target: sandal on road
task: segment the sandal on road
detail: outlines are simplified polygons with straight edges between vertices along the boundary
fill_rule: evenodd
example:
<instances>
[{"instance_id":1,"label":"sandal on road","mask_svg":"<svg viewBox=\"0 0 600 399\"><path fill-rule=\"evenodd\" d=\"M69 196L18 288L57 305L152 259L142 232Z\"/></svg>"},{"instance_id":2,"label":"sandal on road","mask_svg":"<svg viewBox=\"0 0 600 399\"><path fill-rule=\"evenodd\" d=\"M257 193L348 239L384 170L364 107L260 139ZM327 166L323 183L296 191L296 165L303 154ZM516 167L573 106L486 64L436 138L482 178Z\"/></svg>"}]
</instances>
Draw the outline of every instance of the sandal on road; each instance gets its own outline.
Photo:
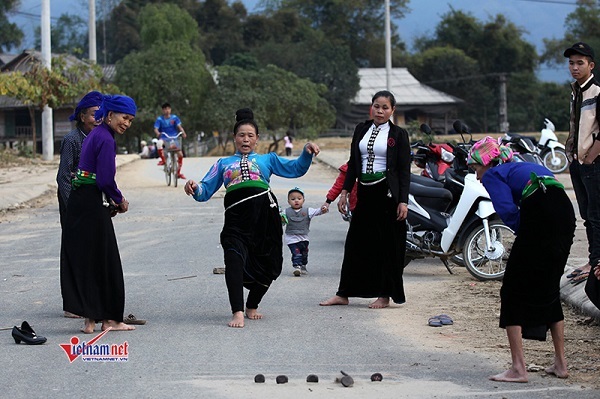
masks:
<instances>
[{"instance_id":1,"label":"sandal on road","mask_svg":"<svg viewBox=\"0 0 600 399\"><path fill-rule=\"evenodd\" d=\"M444 325L453 325L453 321L451 317L445 314L440 314L442 315L435 316L435 318L439 319L443 326Z\"/></svg>"},{"instance_id":2,"label":"sandal on road","mask_svg":"<svg viewBox=\"0 0 600 399\"><path fill-rule=\"evenodd\" d=\"M123 321L125 324L134 325L144 325L146 324L146 320L141 319L137 319L133 314L129 314Z\"/></svg>"},{"instance_id":3,"label":"sandal on road","mask_svg":"<svg viewBox=\"0 0 600 399\"><path fill-rule=\"evenodd\" d=\"M436 316L437 317L433 317L429 318L428 323L429 326L436 327L442 327L443 325L440 319Z\"/></svg>"}]
</instances>

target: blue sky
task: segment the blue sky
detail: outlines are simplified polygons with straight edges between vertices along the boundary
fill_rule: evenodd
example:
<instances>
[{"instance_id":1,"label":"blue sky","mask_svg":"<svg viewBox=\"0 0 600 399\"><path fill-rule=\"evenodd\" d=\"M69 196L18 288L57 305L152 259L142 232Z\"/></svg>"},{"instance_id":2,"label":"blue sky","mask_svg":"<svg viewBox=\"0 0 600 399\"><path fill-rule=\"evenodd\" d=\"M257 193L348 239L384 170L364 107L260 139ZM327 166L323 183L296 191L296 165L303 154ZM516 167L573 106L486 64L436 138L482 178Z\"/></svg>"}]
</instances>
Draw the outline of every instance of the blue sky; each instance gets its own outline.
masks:
<instances>
[{"instance_id":1,"label":"blue sky","mask_svg":"<svg viewBox=\"0 0 600 399\"><path fill-rule=\"evenodd\" d=\"M421 0L411 0L409 6L411 10L404 19L397 21L398 29L401 38L411 47L414 37L432 34L441 17L451 9L460 10L470 13L483 22L498 14L505 14L507 18L525 31L524 38L534 44L540 53L543 47L543 38L561 38L565 32L564 23L566 15L575 10L575 0ZM56 18L64 13L77 13L87 18L87 10L88 0L50 0L51 12L51 17ZM39 25L39 17L20 15L12 15L11 20L19 25L27 34L22 48L32 47L34 42L33 33L33 28ZM570 76L565 63L564 67L560 67L554 70L543 67L539 72L539 77L544 80L561 81L569 80ZM21 0L20 12L39 15L41 10L41 0ZM250 12L255 11L259 0L242 0ZM96 0L97 14L99 14L100 0Z\"/></svg>"}]
</instances>

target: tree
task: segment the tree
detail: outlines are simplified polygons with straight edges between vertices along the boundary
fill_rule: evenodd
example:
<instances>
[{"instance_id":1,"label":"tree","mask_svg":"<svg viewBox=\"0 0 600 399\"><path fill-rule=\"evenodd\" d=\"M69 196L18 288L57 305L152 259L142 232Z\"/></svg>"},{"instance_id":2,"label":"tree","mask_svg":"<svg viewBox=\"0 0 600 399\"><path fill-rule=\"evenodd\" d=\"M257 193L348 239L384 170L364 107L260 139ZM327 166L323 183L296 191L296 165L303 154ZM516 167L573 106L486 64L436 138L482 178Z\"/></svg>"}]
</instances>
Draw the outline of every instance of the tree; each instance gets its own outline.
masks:
<instances>
[{"instance_id":1,"label":"tree","mask_svg":"<svg viewBox=\"0 0 600 399\"><path fill-rule=\"evenodd\" d=\"M175 41L185 43L192 47L198 48L199 42L199 31L196 23L190 14L174 4L149 4L141 10L139 17L140 32L140 36L142 48L147 49L160 42L166 43Z\"/></svg>"},{"instance_id":2,"label":"tree","mask_svg":"<svg viewBox=\"0 0 600 399\"><path fill-rule=\"evenodd\" d=\"M544 39L545 50L541 57L542 62L552 66L559 65L566 67L566 60L563 54L565 49L570 47L577 42L586 42L595 49L596 54L600 54L600 3L595 0L577 0L578 6L572 13L568 14L565 20L565 37L557 39ZM596 61L596 66L593 71L595 76L600 76L600 63Z\"/></svg>"},{"instance_id":3,"label":"tree","mask_svg":"<svg viewBox=\"0 0 600 399\"><path fill-rule=\"evenodd\" d=\"M351 99L353 99L359 89L358 69L350 56L350 48L345 45L337 45L327 39L323 33L310 29L302 34L303 39L296 42L276 42L272 40L251 51L265 65L272 64L294 73L300 77L310 79L313 83L324 84L327 89L325 97L330 104L340 113L349 109Z\"/></svg>"},{"instance_id":4,"label":"tree","mask_svg":"<svg viewBox=\"0 0 600 399\"><path fill-rule=\"evenodd\" d=\"M484 24L470 14L452 9L442 17L433 37L424 37L417 40L417 53L414 57L417 62L409 62L418 71L414 74L423 82L436 81L435 77L443 82L432 83L431 86L466 100L466 107L461 107L461 117L477 130L485 131L499 129L497 114L499 107L499 76L505 73L508 77L507 91L508 105L508 112L511 128L523 131L532 125L524 110L534 110L535 104L531 93L536 91L538 82L534 74L538 58L534 46L522 38L524 31L509 21L502 15L491 17ZM457 53L445 51L429 54L439 59L426 63L418 60L423 57L418 53L428 54L435 47L460 50L465 58L461 60ZM440 67L449 71L445 78L439 79L445 74L439 70ZM433 79L428 79L427 75L433 75Z\"/></svg>"},{"instance_id":5,"label":"tree","mask_svg":"<svg viewBox=\"0 0 600 399\"><path fill-rule=\"evenodd\" d=\"M312 27L321 31L335 43L349 46L351 57L359 67L380 67L385 65L384 36L383 22L385 13L384 2L380 0L272 0L262 2L268 12L285 9L297 11ZM408 9L408 0L390 0L390 10L393 17L401 18ZM405 50L404 45L399 38L392 23L392 44L395 52L399 53Z\"/></svg>"},{"instance_id":6,"label":"tree","mask_svg":"<svg viewBox=\"0 0 600 399\"><path fill-rule=\"evenodd\" d=\"M40 62L32 56L24 61L29 65L29 69L25 72L18 71L0 74L0 94L15 98L27 105L31 118L33 137L33 154L36 154L36 135L35 110L43 111L44 107L58 108L66 104L73 103L75 98L92 90L106 90L115 91L115 86L102 84L102 70L96 65L85 63L81 61L69 62L62 56L53 58L51 71L44 67Z\"/></svg>"},{"instance_id":7,"label":"tree","mask_svg":"<svg viewBox=\"0 0 600 399\"><path fill-rule=\"evenodd\" d=\"M234 123L231 116L236 109L247 107L252 108L263 135L265 131L269 132L274 143L277 141L277 131L284 130L302 131L305 135L310 136L332 125L335 120L335 114L332 108L323 97L326 89L323 85L318 85L275 66L270 65L260 70L249 70L231 66L223 66L217 67L218 82L215 93L205 102L206 123L210 130L217 130L229 138Z\"/></svg>"},{"instance_id":8,"label":"tree","mask_svg":"<svg viewBox=\"0 0 600 399\"><path fill-rule=\"evenodd\" d=\"M214 85L213 79L206 67L206 61L202 52L197 49L198 30L195 22L189 13L171 4L147 5L141 10L139 19L142 34L140 42L143 46L141 50L130 54L116 64L117 71L116 82L122 90L135 99L138 106L136 122L128 132L139 136L152 130L152 124L160 111L160 105L166 101L171 103L175 112L180 115L187 131L191 133L200 128L204 114L203 110L204 102ZM192 26L185 29L178 29L181 23Z\"/></svg>"},{"instance_id":9,"label":"tree","mask_svg":"<svg viewBox=\"0 0 600 399\"><path fill-rule=\"evenodd\" d=\"M24 36L23 32L15 23L11 23L8 21L7 14L16 9L19 3L19 0L3 0L0 4L0 53L3 53L19 46Z\"/></svg>"},{"instance_id":10,"label":"tree","mask_svg":"<svg viewBox=\"0 0 600 399\"><path fill-rule=\"evenodd\" d=\"M485 78L476 59L467 56L463 50L448 46L442 47L432 47L417 53L411 57L407 65L410 72L421 82L436 89L454 95L465 102L459 106L458 112L461 118L465 120L471 128L482 131L488 131L488 125L487 114L493 109L493 93L485 83Z\"/></svg>"},{"instance_id":11,"label":"tree","mask_svg":"<svg viewBox=\"0 0 600 399\"><path fill-rule=\"evenodd\" d=\"M88 40L87 21L80 16L66 13L61 15L53 25L51 31L51 45L53 53L62 54L69 54L81 58L88 58ZM41 50L41 29L37 26L35 38L35 48Z\"/></svg>"},{"instance_id":12,"label":"tree","mask_svg":"<svg viewBox=\"0 0 600 399\"><path fill-rule=\"evenodd\" d=\"M195 18L201 31L202 40L201 47L205 53L209 61L216 65L222 64L224 60L236 53L245 51L245 47L243 42L242 21L247 15L247 11L241 2L234 2L230 7L227 0L206 0L200 4L195 14Z\"/></svg>"}]
</instances>

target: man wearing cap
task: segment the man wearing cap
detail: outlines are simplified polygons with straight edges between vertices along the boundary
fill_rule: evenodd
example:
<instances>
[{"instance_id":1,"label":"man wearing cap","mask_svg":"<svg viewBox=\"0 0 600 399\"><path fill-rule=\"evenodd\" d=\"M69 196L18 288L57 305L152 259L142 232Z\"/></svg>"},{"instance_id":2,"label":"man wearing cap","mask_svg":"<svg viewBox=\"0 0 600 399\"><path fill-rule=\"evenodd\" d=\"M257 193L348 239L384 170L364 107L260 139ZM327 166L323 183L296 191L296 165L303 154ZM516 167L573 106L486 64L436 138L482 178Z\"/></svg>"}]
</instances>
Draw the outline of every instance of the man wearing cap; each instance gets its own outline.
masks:
<instances>
[{"instance_id":1,"label":"man wearing cap","mask_svg":"<svg viewBox=\"0 0 600 399\"><path fill-rule=\"evenodd\" d=\"M588 241L589 263L576 270L572 281L574 284L585 281L588 276L592 266L596 267L600 260L600 108L600 86L592 72L595 66L595 56L594 51L587 43L579 42L564 51L564 56L569 59L569 70L575 81L571 84L572 90L570 105L571 112L569 136L566 143L567 154L571 162L570 167L570 174L580 213L584 223Z\"/></svg>"},{"instance_id":2,"label":"man wearing cap","mask_svg":"<svg viewBox=\"0 0 600 399\"><path fill-rule=\"evenodd\" d=\"M158 153L161 158L158 165L164 165L166 161L164 151L164 146L173 145L179 148L179 141L171 139L177 136L178 132L181 132L183 137L187 137L180 120L178 116L172 113L171 105L169 103L165 103L161 106L163 114L156 119L154 126L154 131L156 135L163 143L159 143L158 149ZM184 175L181 172L183 161L183 154L180 147L178 150L178 177L181 179L186 179Z\"/></svg>"}]
</instances>

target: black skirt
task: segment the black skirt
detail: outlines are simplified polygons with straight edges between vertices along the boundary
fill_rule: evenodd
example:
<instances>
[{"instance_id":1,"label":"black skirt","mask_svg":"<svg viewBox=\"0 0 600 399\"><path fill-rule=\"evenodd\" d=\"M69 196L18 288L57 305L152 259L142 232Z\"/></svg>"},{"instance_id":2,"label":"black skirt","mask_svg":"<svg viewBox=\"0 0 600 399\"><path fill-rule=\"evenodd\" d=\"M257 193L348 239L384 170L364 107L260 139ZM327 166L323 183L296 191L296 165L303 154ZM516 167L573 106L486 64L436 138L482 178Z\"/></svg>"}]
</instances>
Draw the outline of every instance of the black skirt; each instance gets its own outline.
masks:
<instances>
[{"instance_id":1,"label":"black skirt","mask_svg":"<svg viewBox=\"0 0 600 399\"><path fill-rule=\"evenodd\" d=\"M575 217L572 204L564 190L556 187L548 187L546 194L541 188L522 202L520 212L520 227L508 260L500 294L501 302L500 327L519 325L523 329L523 338L545 340L547 330L550 324L564 319L560 298L560 280L569 255L574 236L575 226Z\"/></svg>"},{"instance_id":2,"label":"black skirt","mask_svg":"<svg viewBox=\"0 0 600 399\"><path fill-rule=\"evenodd\" d=\"M224 200L225 212L224 226L220 236L221 245L224 252L232 250L238 253L244 261L244 285L258 283L267 287L281 274L283 261L282 242L283 230L277 202L275 196L261 188L241 188L227 193ZM262 194L231 207L226 209L231 205L258 194Z\"/></svg>"},{"instance_id":3,"label":"black skirt","mask_svg":"<svg viewBox=\"0 0 600 399\"><path fill-rule=\"evenodd\" d=\"M102 194L95 185L83 185L70 193L63 229L61 247L61 287L64 310L90 319L123 321L125 296L122 266L114 230L109 210L102 205Z\"/></svg>"},{"instance_id":4,"label":"black skirt","mask_svg":"<svg viewBox=\"0 0 600 399\"><path fill-rule=\"evenodd\" d=\"M406 234L406 221L397 221L397 204L388 194L387 182L385 180L374 185L367 185L357 184L357 203L350 224L346 239L339 288L336 294L343 297L361 297L365 298L382 297L391 297L394 302L399 304L406 302L403 284L403 276Z\"/></svg>"}]
</instances>

